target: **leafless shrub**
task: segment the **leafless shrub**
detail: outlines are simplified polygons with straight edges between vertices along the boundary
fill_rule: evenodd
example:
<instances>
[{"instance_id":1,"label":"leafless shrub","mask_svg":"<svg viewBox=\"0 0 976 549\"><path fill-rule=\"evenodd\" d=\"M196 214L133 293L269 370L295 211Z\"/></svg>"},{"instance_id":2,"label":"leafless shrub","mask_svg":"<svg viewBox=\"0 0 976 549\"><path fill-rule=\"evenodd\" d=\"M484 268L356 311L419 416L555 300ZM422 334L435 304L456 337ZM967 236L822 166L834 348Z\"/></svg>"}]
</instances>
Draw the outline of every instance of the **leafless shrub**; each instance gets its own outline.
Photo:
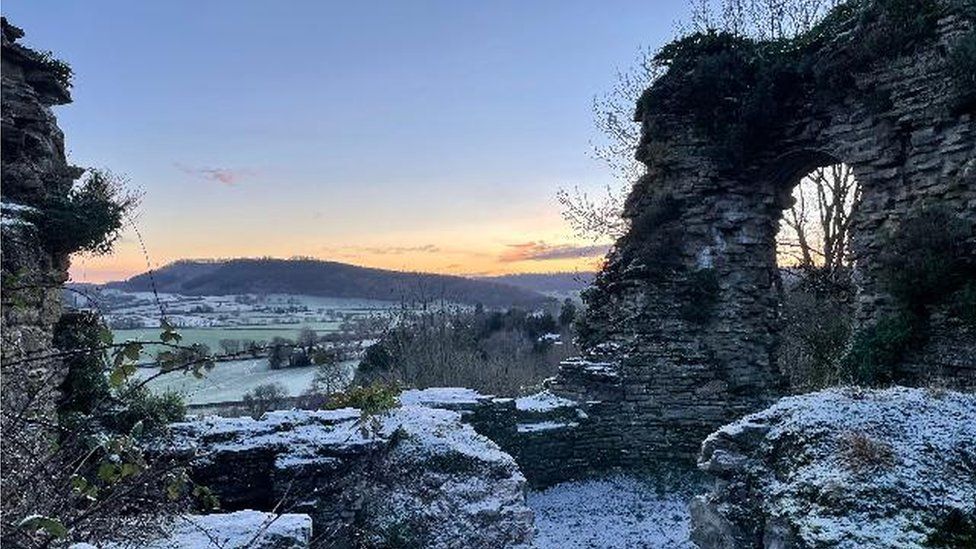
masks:
<instances>
[{"instance_id":1,"label":"leafless shrub","mask_svg":"<svg viewBox=\"0 0 976 549\"><path fill-rule=\"evenodd\" d=\"M875 472L887 469L894 465L894 453L892 447L886 442L874 439L864 432L852 431L841 435L839 442L839 450L843 463L851 470L858 473L864 473Z\"/></svg>"}]
</instances>

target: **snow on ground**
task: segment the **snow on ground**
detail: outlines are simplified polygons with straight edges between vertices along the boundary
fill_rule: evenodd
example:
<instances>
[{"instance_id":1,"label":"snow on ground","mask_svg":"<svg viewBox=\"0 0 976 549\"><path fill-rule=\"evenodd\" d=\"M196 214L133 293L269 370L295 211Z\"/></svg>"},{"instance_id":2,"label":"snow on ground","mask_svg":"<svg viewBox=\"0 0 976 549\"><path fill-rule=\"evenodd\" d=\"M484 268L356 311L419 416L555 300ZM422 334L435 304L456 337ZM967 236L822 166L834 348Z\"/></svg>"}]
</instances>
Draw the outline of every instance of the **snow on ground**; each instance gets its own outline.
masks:
<instances>
[{"instance_id":1,"label":"snow on ground","mask_svg":"<svg viewBox=\"0 0 976 549\"><path fill-rule=\"evenodd\" d=\"M534 394L516 399L516 409L520 411L535 412L547 412L561 408L574 407L578 404L571 400L556 396L547 390Z\"/></svg>"},{"instance_id":2,"label":"snow on ground","mask_svg":"<svg viewBox=\"0 0 976 549\"><path fill-rule=\"evenodd\" d=\"M579 426L579 423L574 422L541 421L542 422L530 423L519 423L517 426L517 432L522 433L530 433L563 429L574 428Z\"/></svg>"},{"instance_id":3,"label":"snow on ground","mask_svg":"<svg viewBox=\"0 0 976 549\"><path fill-rule=\"evenodd\" d=\"M526 500L535 513L536 537L532 549L619 549L646 548L651 549L694 548L689 539L690 520L687 508L687 496L676 493L660 493L653 484L633 477L616 476L602 479L563 483L542 491L530 492Z\"/></svg>"},{"instance_id":4,"label":"snow on ground","mask_svg":"<svg viewBox=\"0 0 976 549\"><path fill-rule=\"evenodd\" d=\"M452 387L436 387L424 389L414 389L403 391L400 396L400 402L404 405L474 405L490 397L484 396L472 389Z\"/></svg>"},{"instance_id":5,"label":"snow on ground","mask_svg":"<svg viewBox=\"0 0 976 549\"><path fill-rule=\"evenodd\" d=\"M164 527L170 533L163 538L134 543L112 542L100 545L104 549L130 549L137 546L146 549L194 548L205 549L271 549L296 549L307 546L312 537L312 520L307 514L280 514L246 510L229 513L202 515L182 515L173 519L172 524ZM96 549L95 545L85 543L71 545L70 549Z\"/></svg>"},{"instance_id":6,"label":"snow on ground","mask_svg":"<svg viewBox=\"0 0 976 549\"><path fill-rule=\"evenodd\" d=\"M189 374L178 371L171 372L154 379L149 385L154 391L174 391L183 396L187 404L207 404L240 401L245 394L264 384L273 383L280 384L285 389L287 396L298 396L310 388L315 377L318 367L314 366L287 368L272 370L266 358L260 358L218 363L213 369L205 373L204 377L199 379ZM347 381L351 381L358 361L352 360L341 363L347 377ZM157 368L141 368L137 375L142 379L159 373Z\"/></svg>"}]
</instances>

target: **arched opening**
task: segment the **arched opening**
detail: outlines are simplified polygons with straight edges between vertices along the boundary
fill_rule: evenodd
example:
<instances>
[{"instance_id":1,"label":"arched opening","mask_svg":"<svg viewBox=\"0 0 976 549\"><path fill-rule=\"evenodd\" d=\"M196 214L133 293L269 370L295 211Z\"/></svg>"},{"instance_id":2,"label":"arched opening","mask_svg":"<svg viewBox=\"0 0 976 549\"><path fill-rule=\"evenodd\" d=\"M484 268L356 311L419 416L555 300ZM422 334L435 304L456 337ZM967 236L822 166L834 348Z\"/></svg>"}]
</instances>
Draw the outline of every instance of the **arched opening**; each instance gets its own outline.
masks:
<instances>
[{"instance_id":1,"label":"arched opening","mask_svg":"<svg viewBox=\"0 0 976 549\"><path fill-rule=\"evenodd\" d=\"M839 161L814 167L792 183L792 193L782 212L776 239L777 262L781 279L779 368L786 376L793 391L803 392L829 386L837 380L836 364L850 336L853 325L853 308L854 288L852 273L854 260L850 245L854 219L862 191L850 166Z\"/></svg>"}]
</instances>

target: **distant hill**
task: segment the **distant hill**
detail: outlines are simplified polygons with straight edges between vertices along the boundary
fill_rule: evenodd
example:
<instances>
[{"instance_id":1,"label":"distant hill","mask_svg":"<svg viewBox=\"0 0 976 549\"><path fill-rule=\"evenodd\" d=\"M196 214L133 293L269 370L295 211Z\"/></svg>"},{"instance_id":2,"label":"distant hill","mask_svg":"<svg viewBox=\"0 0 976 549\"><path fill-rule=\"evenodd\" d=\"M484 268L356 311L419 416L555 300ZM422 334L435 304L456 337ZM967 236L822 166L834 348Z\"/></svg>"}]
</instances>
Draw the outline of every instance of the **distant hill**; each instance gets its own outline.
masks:
<instances>
[{"instance_id":1,"label":"distant hill","mask_svg":"<svg viewBox=\"0 0 976 549\"><path fill-rule=\"evenodd\" d=\"M533 307L545 304L550 299L540 293L498 281L477 280L454 276L375 269L328 261L297 259L234 259L221 261L180 261L165 266L153 272L157 292L191 295L267 294L295 294L328 297L401 301L449 301L470 304L480 303L488 307ZM152 291L152 281L147 272L123 281L106 283L103 287L129 291Z\"/></svg>"},{"instance_id":2,"label":"distant hill","mask_svg":"<svg viewBox=\"0 0 976 549\"><path fill-rule=\"evenodd\" d=\"M495 282L509 285L544 294L556 294L565 295L577 293L592 283L596 273L584 272L578 273L537 273L504 275L489 277L482 277L478 280Z\"/></svg>"}]
</instances>

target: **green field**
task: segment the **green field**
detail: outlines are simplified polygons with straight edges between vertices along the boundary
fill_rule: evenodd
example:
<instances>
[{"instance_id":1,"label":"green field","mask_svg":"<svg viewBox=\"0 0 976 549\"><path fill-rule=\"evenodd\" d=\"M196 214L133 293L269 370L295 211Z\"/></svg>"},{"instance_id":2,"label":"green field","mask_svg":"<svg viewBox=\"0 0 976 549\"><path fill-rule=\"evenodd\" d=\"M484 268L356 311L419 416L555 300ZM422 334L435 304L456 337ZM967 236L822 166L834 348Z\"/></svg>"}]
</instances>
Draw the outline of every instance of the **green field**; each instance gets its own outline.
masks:
<instances>
[{"instance_id":1,"label":"green field","mask_svg":"<svg viewBox=\"0 0 976 549\"><path fill-rule=\"evenodd\" d=\"M214 327L198 328L177 328L177 332L183 337L181 344L190 345L200 343L207 345L214 352L220 352L219 341L223 339L251 340L268 342L275 337L283 337L289 339L294 339L302 328L309 327L321 334L338 331L339 321L332 322L317 322L280 324L253 326ZM151 341L157 341L161 332L160 328L141 328L137 329L113 329L114 339L117 343L128 340Z\"/></svg>"}]
</instances>

